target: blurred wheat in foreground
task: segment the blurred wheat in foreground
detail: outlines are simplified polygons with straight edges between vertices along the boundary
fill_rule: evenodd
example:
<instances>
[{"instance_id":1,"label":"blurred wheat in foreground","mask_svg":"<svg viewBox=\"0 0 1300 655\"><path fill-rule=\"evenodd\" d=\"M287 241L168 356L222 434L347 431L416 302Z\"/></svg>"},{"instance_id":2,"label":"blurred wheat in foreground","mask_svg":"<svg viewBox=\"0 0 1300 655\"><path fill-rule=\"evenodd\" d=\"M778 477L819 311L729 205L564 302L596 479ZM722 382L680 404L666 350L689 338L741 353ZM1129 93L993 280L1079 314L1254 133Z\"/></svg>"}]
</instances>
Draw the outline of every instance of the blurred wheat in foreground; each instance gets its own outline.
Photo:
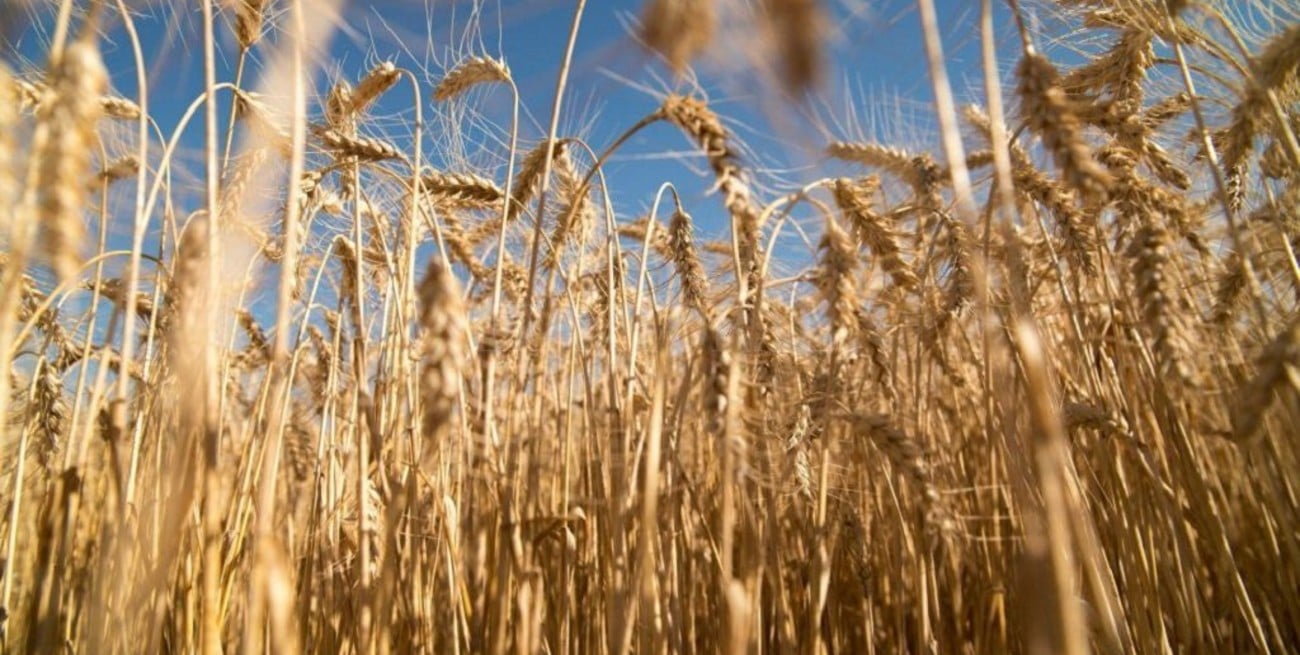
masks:
<instances>
[{"instance_id":1,"label":"blurred wheat in foreground","mask_svg":"<svg viewBox=\"0 0 1300 655\"><path fill-rule=\"evenodd\" d=\"M63 0L6 13L50 12L49 48L37 66L0 65L0 513L3 651L18 653L752 653L1283 653L1300 651L1300 451L1300 143L1300 9L1281 3L1066 0L980 5L982 100L955 106L930 0L921 0L942 149L827 134L813 181L782 196L763 184L740 139L702 93L667 93L610 144L556 131L521 136L519 93L505 58L474 53L433 74L390 60L349 74L311 54L335 30L336 2L320 0L193 2L207 91L195 100L145 85L135 98L114 94L101 47L136 48L137 23L166 19L113 2ZM714 44L723 16L751 13L782 102L795 106L823 80L832 4L809 0L647 0L636 30L651 59L682 75ZM711 174L712 198L692 198L666 183L641 217L618 214L603 166L632 134L651 129L672 149L696 148ZM196 103L178 125L156 125L149 107ZM488 98L512 108L505 123L468 120ZM180 134L203 141L201 157L184 157ZM333 74L324 91L306 87L323 70ZM216 75L218 59L238 68L233 80ZM1081 43L1061 58L1048 44ZM727 220L721 233L696 219Z\"/></svg>"}]
</instances>

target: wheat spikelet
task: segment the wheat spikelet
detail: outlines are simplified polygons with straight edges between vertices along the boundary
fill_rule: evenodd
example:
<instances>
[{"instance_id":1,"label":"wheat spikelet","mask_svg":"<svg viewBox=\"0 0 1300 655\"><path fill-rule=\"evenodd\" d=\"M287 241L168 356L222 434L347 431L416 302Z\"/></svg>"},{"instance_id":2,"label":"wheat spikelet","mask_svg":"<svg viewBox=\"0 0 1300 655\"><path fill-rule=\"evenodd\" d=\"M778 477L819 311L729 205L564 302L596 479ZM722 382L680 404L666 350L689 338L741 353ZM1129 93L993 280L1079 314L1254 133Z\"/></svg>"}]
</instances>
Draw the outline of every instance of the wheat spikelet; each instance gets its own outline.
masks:
<instances>
[{"instance_id":1,"label":"wheat spikelet","mask_svg":"<svg viewBox=\"0 0 1300 655\"><path fill-rule=\"evenodd\" d=\"M1177 229L1178 233L1199 253L1207 254L1209 250L1200 234L1200 215L1186 204L1183 197L1152 184L1138 174L1136 159L1132 151L1122 147L1113 145L1105 147L1099 156L1115 175L1111 193L1122 218L1128 221L1146 221L1151 214L1159 214L1169 219Z\"/></svg>"},{"instance_id":2,"label":"wheat spikelet","mask_svg":"<svg viewBox=\"0 0 1300 655\"><path fill-rule=\"evenodd\" d=\"M460 380L467 357L466 335L468 328L459 286L450 271L434 258L430 263L418 289L420 305L419 324L419 351L422 362L420 377L420 392L424 404L422 430L427 439L433 440L446 428L458 398Z\"/></svg>"},{"instance_id":3,"label":"wheat spikelet","mask_svg":"<svg viewBox=\"0 0 1300 655\"><path fill-rule=\"evenodd\" d=\"M1108 436L1127 438L1131 437L1131 432L1127 424L1122 417L1114 415L1103 407L1093 404L1081 402L1068 402L1063 405L1063 419L1068 429L1089 429L1096 430Z\"/></svg>"},{"instance_id":4,"label":"wheat spikelet","mask_svg":"<svg viewBox=\"0 0 1300 655\"><path fill-rule=\"evenodd\" d=\"M131 100L123 97L109 95L100 98L100 105L104 116L108 118L127 121L133 121L139 119L141 115L141 109L138 104Z\"/></svg>"},{"instance_id":5,"label":"wheat spikelet","mask_svg":"<svg viewBox=\"0 0 1300 655\"><path fill-rule=\"evenodd\" d=\"M643 243L649 242L652 252L656 255L667 260L672 258L670 239L663 227L658 221L653 221L649 215L644 215L631 222L619 226L617 233L620 237L627 237Z\"/></svg>"},{"instance_id":6,"label":"wheat spikelet","mask_svg":"<svg viewBox=\"0 0 1300 655\"><path fill-rule=\"evenodd\" d=\"M827 154L834 158L858 163L871 167L879 168L891 174L918 191L924 186L922 171L918 168L916 156L901 148L871 143L833 142L827 146Z\"/></svg>"},{"instance_id":7,"label":"wheat spikelet","mask_svg":"<svg viewBox=\"0 0 1300 655\"><path fill-rule=\"evenodd\" d=\"M1235 403L1232 408L1232 427L1230 436L1233 441L1243 444L1253 441L1262 428L1265 418L1277 394L1289 388L1292 394L1300 390L1300 321L1293 321L1264 349L1259 358L1259 366L1256 375L1240 389Z\"/></svg>"},{"instance_id":8,"label":"wheat spikelet","mask_svg":"<svg viewBox=\"0 0 1300 655\"><path fill-rule=\"evenodd\" d=\"M1142 115L1143 123L1148 130L1156 130L1174 118L1188 111L1191 107L1191 96L1184 91L1165 98L1150 106Z\"/></svg>"},{"instance_id":9,"label":"wheat spikelet","mask_svg":"<svg viewBox=\"0 0 1300 655\"><path fill-rule=\"evenodd\" d=\"M96 177L102 184L111 184L118 181L134 177L140 172L140 164L138 158L134 155L127 155L113 160L102 166Z\"/></svg>"},{"instance_id":10,"label":"wheat spikelet","mask_svg":"<svg viewBox=\"0 0 1300 655\"><path fill-rule=\"evenodd\" d=\"M1180 379L1188 379L1188 372L1184 366L1182 330L1167 279L1169 262L1168 235L1164 229L1153 222L1148 222L1139 229L1127 253L1132 259L1132 271L1145 325L1152 335L1154 350L1163 375L1173 375Z\"/></svg>"},{"instance_id":11,"label":"wheat spikelet","mask_svg":"<svg viewBox=\"0 0 1300 655\"><path fill-rule=\"evenodd\" d=\"M1300 63L1300 23L1287 28L1268 41L1253 63L1255 82L1264 89L1281 89L1296 71Z\"/></svg>"},{"instance_id":12,"label":"wheat spikelet","mask_svg":"<svg viewBox=\"0 0 1300 655\"><path fill-rule=\"evenodd\" d=\"M353 90L351 84L341 78L331 88L324 104L324 114L327 124L333 129L345 133L353 133L355 129L355 117L352 110L353 96Z\"/></svg>"},{"instance_id":13,"label":"wheat spikelet","mask_svg":"<svg viewBox=\"0 0 1300 655\"><path fill-rule=\"evenodd\" d=\"M580 235L588 233L596 221L595 212L588 189L583 187L582 179L566 149L554 159L554 170L557 180L557 195L561 201L556 212L556 222L550 240L550 249L546 256L544 265L549 268L554 267L558 262L565 245L570 241L575 233Z\"/></svg>"},{"instance_id":14,"label":"wheat spikelet","mask_svg":"<svg viewBox=\"0 0 1300 655\"><path fill-rule=\"evenodd\" d=\"M435 101L444 102L457 97L476 85L488 83L506 82L511 79L510 71L503 62L487 56L480 56L468 59L446 74L434 91Z\"/></svg>"},{"instance_id":15,"label":"wheat spikelet","mask_svg":"<svg viewBox=\"0 0 1300 655\"><path fill-rule=\"evenodd\" d=\"M1233 252L1224 263L1223 270L1218 279L1214 296L1215 301L1213 307L1211 318L1212 323L1219 326L1227 326L1236 316L1236 311L1244 297L1244 293L1246 286L1246 278L1242 260L1239 254Z\"/></svg>"},{"instance_id":16,"label":"wheat spikelet","mask_svg":"<svg viewBox=\"0 0 1300 655\"><path fill-rule=\"evenodd\" d=\"M210 373L207 369L206 354L211 333L208 291L210 286L208 276L210 251L209 228L205 217L190 222L181 235L166 299L167 313L165 332L167 343L168 367L177 379L178 405L183 426L193 427L202 421Z\"/></svg>"},{"instance_id":17,"label":"wheat spikelet","mask_svg":"<svg viewBox=\"0 0 1300 655\"><path fill-rule=\"evenodd\" d=\"M794 95L814 85L820 78L822 68L821 47L825 37L825 20L818 0L764 0L764 16L780 59L780 73L787 90Z\"/></svg>"},{"instance_id":18,"label":"wheat spikelet","mask_svg":"<svg viewBox=\"0 0 1300 655\"><path fill-rule=\"evenodd\" d=\"M1232 210L1239 211L1244 204L1246 175L1248 170L1248 159L1254 150L1256 138L1264 133L1269 124L1270 91L1281 87L1291 79L1300 60L1300 28L1293 26L1272 39L1251 63L1253 75L1247 79L1241 101L1232 108L1229 126L1215 134L1216 147L1222 151L1224 169L1227 173Z\"/></svg>"},{"instance_id":19,"label":"wheat spikelet","mask_svg":"<svg viewBox=\"0 0 1300 655\"><path fill-rule=\"evenodd\" d=\"M1300 170L1286 153L1283 142L1275 139L1263 152L1260 157L1259 164L1261 174L1270 179L1277 180L1288 180L1297 176Z\"/></svg>"},{"instance_id":20,"label":"wheat spikelet","mask_svg":"<svg viewBox=\"0 0 1300 655\"><path fill-rule=\"evenodd\" d=\"M681 74L694 58L706 49L713 38L716 20L714 0L647 0L642 15L641 39L649 48L662 56L675 73Z\"/></svg>"},{"instance_id":21,"label":"wheat spikelet","mask_svg":"<svg viewBox=\"0 0 1300 655\"><path fill-rule=\"evenodd\" d=\"M270 154L269 149L257 147L252 149L229 169L221 186L219 205L222 216L222 224L244 224L242 204L253 175L260 170Z\"/></svg>"},{"instance_id":22,"label":"wheat spikelet","mask_svg":"<svg viewBox=\"0 0 1300 655\"><path fill-rule=\"evenodd\" d=\"M718 189L723 193L723 201L737 227L739 237L741 262L751 277L756 273L756 261L760 229L758 208L753 203L750 189L744 178L744 172L729 141L729 134L715 113L701 99L671 94L660 107L663 117L681 129L694 140L706 156L714 173Z\"/></svg>"},{"instance_id":23,"label":"wheat spikelet","mask_svg":"<svg viewBox=\"0 0 1300 655\"><path fill-rule=\"evenodd\" d=\"M358 278L357 274L358 256L356 247L351 240L341 237L337 237L334 242L341 269L340 302L351 307L353 319L359 319L361 308L357 306ZM354 327L360 330L360 320L354 320Z\"/></svg>"},{"instance_id":24,"label":"wheat spikelet","mask_svg":"<svg viewBox=\"0 0 1300 655\"><path fill-rule=\"evenodd\" d=\"M1067 97L1055 67L1043 56L1031 52L1024 56L1017 70L1022 115L1030 129L1043 140L1043 144L1053 156L1067 184L1087 197L1103 196L1111 178L1093 158L1082 132L1082 126L1075 108Z\"/></svg>"},{"instance_id":25,"label":"wheat spikelet","mask_svg":"<svg viewBox=\"0 0 1300 655\"><path fill-rule=\"evenodd\" d=\"M978 169L994 165L995 161L994 151L990 149L984 150L974 151L968 154L966 158L966 164L969 169Z\"/></svg>"},{"instance_id":26,"label":"wheat spikelet","mask_svg":"<svg viewBox=\"0 0 1300 655\"><path fill-rule=\"evenodd\" d=\"M954 527L950 514L934 481L929 456L924 447L898 427L888 415L880 414L855 413L849 417L850 427L866 436L884 453L896 470L903 474L920 492L927 527L942 532L950 532Z\"/></svg>"},{"instance_id":27,"label":"wheat spikelet","mask_svg":"<svg viewBox=\"0 0 1300 655\"><path fill-rule=\"evenodd\" d=\"M263 23L267 0L232 0L235 18L234 23L234 29L237 41L241 50L246 51L252 48L261 39Z\"/></svg>"},{"instance_id":28,"label":"wheat spikelet","mask_svg":"<svg viewBox=\"0 0 1300 655\"><path fill-rule=\"evenodd\" d=\"M320 140L324 147L335 152L336 156L343 157L353 157L368 161L383 161L403 158L403 154L394 146L378 139L349 136L329 128L317 128L312 131Z\"/></svg>"},{"instance_id":29,"label":"wheat spikelet","mask_svg":"<svg viewBox=\"0 0 1300 655\"><path fill-rule=\"evenodd\" d=\"M437 205L448 208L489 209L499 206L504 197L504 192L492 180L470 173L458 173L431 171L421 176L422 189Z\"/></svg>"},{"instance_id":30,"label":"wheat spikelet","mask_svg":"<svg viewBox=\"0 0 1300 655\"><path fill-rule=\"evenodd\" d=\"M49 138L42 153L36 153L39 159L38 184L42 194L41 209L42 245L47 258L61 280L66 281L77 273L80 267L85 227L81 213L85 200L85 182L91 175L91 153L95 147L97 122L102 114L102 108L97 100L107 87L107 73L97 47L89 41L79 40L67 46L53 73L52 98L42 112L41 120L48 124Z\"/></svg>"},{"instance_id":31,"label":"wheat spikelet","mask_svg":"<svg viewBox=\"0 0 1300 655\"><path fill-rule=\"evenodd\" d=\"M401 75L394 64L388 60L380 63L368 72L357 84L350 94L349 105L353 114L358 115L365 113L377 100L381 96L393 87L398 81Z\"/></svg>"},{"instance_id":32,"label":"wheat spikelet","mask_svg":"<svg viewBox=\"0 0 1300 655\"><path fill-rule=\"evenodd\" d=\"M18 111L23 112L37 112L44 105L47 98L48 87L43 81L32 81L12 77L11 71L10 78L15 88L18 100Z\"/></svg>"},{"instance_id":33,"label":"wheat spikelet","mask_svg":"<svg viewBox=\"0 0 1300 655\"><path fill-rule=\"evenodd\" d=\"M548 148L548 142L544 141L540 143L527 153L523 160L511 191L510 202L506 217L506 223L513 222L524 210L529 202L540 187L542 175L546 168L548 151L552 158L558 157L565 152L567 142L563 140L557 140L552 148Z\"/></svg>"},{"instance_id":34,"label":"wheat spikelet","mask_svg":"<svg viewBox=\"0 0 1300 655\"><path fill-rule=\"evenodd\" d=\"M247 308L240 307L235 310L237 322L249 341L247 349L253 362L257 364L262 364L270 361L271 345L264 332L251 312Z\"/></svg>"},{"instance_id":35,"label":"wheat spikelet","mask_svg":"<svg viewBox=\"0 0 1300 655\"><path fill-rule=\"evenodd\" d=\"M727 348L721 334L710 326L703 331L700 348L704 374L704 396L705 412L709 425L708 429L711 434L723 434L730 401L728 380L733 362L731 354Z\"/></svg>"},{"instance_id":36,"label":"wheat spikelet","mask_svg":"<svg viewBox=\"0 0 1300 655\"><path fill-rule=\"evenodd\" d=\"M945 312L956 313L964 309L974 296L974 280L971 268L971 236L965 223L956 219L947 211L941 210L937 212L944 233L937 245L936 251L947 260L950 266L945 292L946 298Z\"/></svg>"},{"instance_id":37,"label":"wheat spikelet","mask_svg":"<svg viewBox=\"0 0 1300 655\"><path fill-rule=\"evenodd\" d=\"M1163 3L1151 2L1135 2L1106 0L1102 2L1091 3L1102 7L1087 12L1084 16L1084 25L1093 28L1107 28L1123 30L1134 29L1150 33L1167 42L1176 42L1186 45L1205 45L1211 42L1205 34L1186 21L1170 21L1166 18L1171 14L1177 14L1181 7L1188 4L1187 0L1169 0Z\"/></svg>"},{"instance_id":38,"label":"wheat spikelet","mask_svg":"<svg viewBox=\"0 0 1300 655\"><path fill-rule=\"evenodd\" d=\"M126 293L124 281L119 278L107 278L102 280L96 285L94 281L87 281L85 288L90 289L96 289L100 295L124 309L126 305ZM136 291L136 308L137 316L145 321L149 320L154 308L152 298L145 293Z\"/></svg>"},{"instance_id":39,"label":"wheat spikelet","mask_svg":"<svg viewBox=\"0 0 1300 655\"><path fill-rule=\"evenodd\" d=\"M856 253L848 234L834 219L828 216L823 237L819 247L823 252L817 286L827 305L827 314L831 324L834 344L841 343L857 330L857 307L859 303L854 276Z\"/></svg>"},{"instance_id":40,"label":"wheat spikelet","mask_svg":"<svg viewBox=\"0 0 1300 655\"><path fill-rule=\"evenodd\" d=\"M1078 208L1074 193L1036 168L1025 150L1013 142L1009 147L1014 185L1019 196L1040 203L1048 209L1064 240L1065 250L1071 261L1086 273L1092 273L1094 269L1093 254L1098 246L1093 231ZM964 118L987 139L992 139L991 121L981 108L967 105L964 109Z\"/></svg>"},{"instance_id":41,"label":"wheat spikelet","mask_svg":"<svg viewBox=\"0 0 1300 655\"><path fill-rule=\"evenodd\" d=\"M687 305L707 315L706 306L706 282L703 268L695 248L692 219L684 210L678 207L671 218L668 231L670 258L676 268L681 289L683 302Z\"/></svg>"},{"instance_id":42,"label":"wheat spikelet","mask_svg":"<svg viewBox=\"0 0 1300 655\"><path fill-rule=\"evenodd\" d=\"M59 450L67 421L67 404L64 398L62 381L58 374L56 367L46 360L41 360L33 385L31 399L36 433L40 438L40 447L37 451L38 460L44 465L49 465L55 453Z\"/></svg>"},{"instance_id":43,"label":"wheat spikelet","mask_svg":"<svg viewBox=\"0 0 1300 655\"><path fill-rule=\"evenodd\" d=\"M486 279L490 277L490 270L479 261L474 251L474 246L466 235L465 230L454 211L446 211L441 213L443 238L449 249L449 254L465 265L473 276L480 279Z\"/></svg>"},{"instance_id":44,"label":"wheat spikelet","mask_svg":"<svg viewBox=\"0 0 1300 655\"><path fill-rule=\"evenodd\" d=\"M1122 30L1114 46L1108 51L1086 64L1067 73L1061 80L1061 86L1070 93L1076 94L1094 91L1102 92L1109 91L1108 103L1120 106L1125 113L1133 113L1142 107L1147 72L1154 63L1155 59L1152 34L1147 30L1129 28Z\"/></svg>"},{"instance_id":45,"label":"wheat spikelet","mask_svg":"<svg viewBox=\"0 0 1300 655\"><path fill-rule=\"evenodd\" d=\"M893 369L888 358L888 353L885 347L883 338L865 308L858 306L856 310L859 329L857 336L861 347L867 352L868 358L876 372L875 379L876 383L880 385L888 397L892 398L896 395L896 391L893 379Z\"/></svg>"},{"instance_id":46,"label":"wheat spikelet","mask_svg":"<svg viewBox=\"0 0 1300 655\"><path fill-rule=\"evenodd\" d=\"M254 136L274 148L287 159L292 151L292 140L283 120L255 94L236 88L235 93L237 113L240 118L249 122Z\"/></svg>"}]
</instances>

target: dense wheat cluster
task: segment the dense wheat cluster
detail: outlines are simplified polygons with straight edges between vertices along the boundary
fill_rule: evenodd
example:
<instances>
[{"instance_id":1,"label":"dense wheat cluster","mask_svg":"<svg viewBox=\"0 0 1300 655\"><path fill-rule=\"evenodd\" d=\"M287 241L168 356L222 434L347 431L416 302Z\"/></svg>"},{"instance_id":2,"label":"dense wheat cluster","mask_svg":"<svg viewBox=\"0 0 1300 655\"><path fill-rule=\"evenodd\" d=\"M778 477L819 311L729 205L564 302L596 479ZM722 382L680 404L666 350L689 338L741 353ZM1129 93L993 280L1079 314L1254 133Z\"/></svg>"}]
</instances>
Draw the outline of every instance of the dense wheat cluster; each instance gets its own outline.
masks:
<instances>
[{"instance_id":1,"label":"dense wheat cluster","mask_svg":"<svg viewBox=\"0 0 1300 655\"><path fill-rule=\"evenodd\" d=\"M603 143L551 127L536 138L520 135L520 94L505 55L481 51L432 73L399 60L338 68L313 47L338 30L334 0L196 0L207 93L188 99L157 83L125 98L109 84L149 70L107 71L103 43L133 48L141 15L119 0L62 0L7 13L50 11L55 29L36 64L0 63L0 600L5 653L100 653L1287 653L1300 644L1300 396L1300 70L1300 9L1281 3L1065 0L963 6L982 45L983 92L954 103L930 0L918 0L932 70L937 143L873 142L831 133L811 152L821 170L799 189L764 184L738 133L700 90L648 99L622 137ZM721 16L748 12L773 61L774 103L796 107L823 82L830 4L812 0L647 0L632 36L669 76L709 57ZM669 179L640 215L616 211L604 168L633 135L654 130L712 179L708 197L681 195ZM460 122L489 98L513 108L507 125ZM157 124L149 107L194 102L180 124ZM204 144L199 158L180 156L184 133ZM238 63L234 80L215 75L216 58ZM464 156L464 142L486 144L492 158Z\"/></svg>"}]
</instances>

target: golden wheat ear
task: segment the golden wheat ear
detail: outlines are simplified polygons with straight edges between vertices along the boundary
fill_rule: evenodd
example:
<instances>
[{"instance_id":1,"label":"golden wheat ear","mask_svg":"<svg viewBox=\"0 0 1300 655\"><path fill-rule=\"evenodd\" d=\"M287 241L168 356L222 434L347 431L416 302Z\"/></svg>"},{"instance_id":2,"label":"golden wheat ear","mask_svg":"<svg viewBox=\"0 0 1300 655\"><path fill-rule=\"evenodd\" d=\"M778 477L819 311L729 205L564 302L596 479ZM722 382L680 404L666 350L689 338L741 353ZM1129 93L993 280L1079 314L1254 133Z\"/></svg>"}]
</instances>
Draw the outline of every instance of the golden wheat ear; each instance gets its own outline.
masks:
<instances>
[{"instance_id":1,"label":"golden wheat ear","mask_svg":"<svg viewBox=\"0 0 1300 655\"><path fill-rule=\"evenodd\" d=\"M41 151L36 154L40 163L37 182L42 198L40 207L43 251L61 281L67 281L78 274L81 266L86 228L82 213L86 200L86 182L93 176L91 153L96 150L98 122L104 113L100 99L107 90L108 78L98 47L91 40L79 39L70 44L56 61L50 77L49 99L43 103L40 119L48 136Z\"/></svg>"},{"instance_id":2,"label":"golden wheat ear","mask_svg":"<svg viewBox=\"0 0 1300 655\"><path fill-rule=\"evenodd\" d=\"M716 22L715 0L647 0L643 8L641 38L647 47L664 58L675 73L682 74L689 64L707 48L713 39Z\"/></svg>"}]
</instances>

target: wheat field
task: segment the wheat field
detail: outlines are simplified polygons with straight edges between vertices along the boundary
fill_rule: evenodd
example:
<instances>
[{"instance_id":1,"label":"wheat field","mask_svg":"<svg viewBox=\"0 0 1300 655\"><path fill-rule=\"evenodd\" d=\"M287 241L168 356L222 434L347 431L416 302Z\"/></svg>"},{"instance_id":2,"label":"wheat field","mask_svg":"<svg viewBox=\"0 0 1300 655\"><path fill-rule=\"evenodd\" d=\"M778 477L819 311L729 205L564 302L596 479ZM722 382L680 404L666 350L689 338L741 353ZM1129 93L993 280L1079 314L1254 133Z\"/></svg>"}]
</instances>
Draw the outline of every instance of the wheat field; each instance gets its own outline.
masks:
<instances>
[{"instance_id":1,"label":"wheat field","mask_svg":"<svg viewBox=\"0 0 1300 655\"><path fill-rule=\"evenodd\" d=\"M12 25L38 14L52 26L39 61L0 59L0 522L4 653L933 653L1300 653L1300 396L1300 7L1281 0L984 0L964 5L981 57L969 65L977 94L954 92L933 0L915 2L929 61L933 142L872 140L836 133L813 145L814 174L798 186L772 185L692 70L717 58L722 16L743 13L770 56L771 111L798 112L825 82L831 2L808 0L645 0L627 36L668 85L608 138L565 133L561 99L586 2L563 2L573 19L551 106L531 109L549 129L527 136L519 85L502 53L472 51L434 72L397 57L351 75L314 47L339 32L340 0L193 0L200 27L188 49L203 62L204 93L187 99L149 78L137 22L163 19L122 0L37 0L0 13ZM683 194L669 177L653 197L627 199L606 183L606 166L643 133L684 151L681 178L707 177L708 194ZM104 47L135 51L131 70L107 70ZM488 102L507 108L504 122L471 121ZM462 137L490 150L496 166L463 154ZM178 122L159 123L150 107L186 106ZM130 98L109 81L140 78Z\"/></svg>"}]
</instances>

